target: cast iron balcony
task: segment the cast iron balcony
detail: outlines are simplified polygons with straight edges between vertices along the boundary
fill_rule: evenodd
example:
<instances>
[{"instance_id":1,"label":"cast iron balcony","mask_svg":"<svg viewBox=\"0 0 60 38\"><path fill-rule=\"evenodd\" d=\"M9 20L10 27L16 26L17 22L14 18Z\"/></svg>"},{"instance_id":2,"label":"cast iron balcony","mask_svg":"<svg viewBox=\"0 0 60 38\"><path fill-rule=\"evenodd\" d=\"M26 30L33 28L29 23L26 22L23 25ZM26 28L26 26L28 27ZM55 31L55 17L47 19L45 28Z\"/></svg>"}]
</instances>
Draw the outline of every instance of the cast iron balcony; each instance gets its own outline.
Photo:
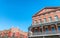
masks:
<instances>
[{"instance_id":1,"label":"cast iron balcony","mask_svg":"<svg viewBox=\"0 0 60 38\"><path fill-rule=\"evenodd\" d=\"M50 31L46 32L35 32L30 35L29 34L29 38L31 36L43 36L54 35L60 35L60 31L56 32L57 31L51 32L53 31Z\"/></svg>"},{"instance_id":2,"label":"cast iron balcony","mask_svg":"<svg viewBox=\"0 0 60 38\"><path fill-rule=\"evenodd\" d=\"M37 27L41 26L48 25L59 23L60 23L60 20L54 20L56 21L47 22L43 23L45 22L41 23L39 23L37 24L31 25L31 27Z\"/></svg>"}]
</instances>

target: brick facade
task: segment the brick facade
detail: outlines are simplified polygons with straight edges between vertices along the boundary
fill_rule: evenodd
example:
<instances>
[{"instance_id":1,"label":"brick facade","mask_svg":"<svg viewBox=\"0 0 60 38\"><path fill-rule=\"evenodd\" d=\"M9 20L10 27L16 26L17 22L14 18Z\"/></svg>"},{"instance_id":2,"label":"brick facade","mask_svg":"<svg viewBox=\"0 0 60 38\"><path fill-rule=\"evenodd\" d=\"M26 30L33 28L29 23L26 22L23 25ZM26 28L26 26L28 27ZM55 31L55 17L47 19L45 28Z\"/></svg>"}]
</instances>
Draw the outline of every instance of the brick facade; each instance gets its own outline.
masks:
<instances>
[{"instance_id":1,"label":"brick facade","mask_svg":"<svg viewBox=\"0 0 60 38\"><path fill-rule=\"evenodd\" d=\"M24 32L20 30L17 28L10 28L12 29L0 31L0 38L27 38L27 32Z\"/></svg>"},{"instance_id":2,"label":"brick facade","mask_svg":"<svg viewBox=\"0 0 60 38\"><path fill-rule=\"evenodd\" d=\"M59 31L60 27L60 7L47 7L43 9L39 11L39 12L32 16L32 24L29 28L29 38L30 38L34 37L32 38L40 36L38 37L42 37L45 38L43 37L52 35L55 36L53 35L59 36L60 30Z\"/></svg>"}]
</instances>

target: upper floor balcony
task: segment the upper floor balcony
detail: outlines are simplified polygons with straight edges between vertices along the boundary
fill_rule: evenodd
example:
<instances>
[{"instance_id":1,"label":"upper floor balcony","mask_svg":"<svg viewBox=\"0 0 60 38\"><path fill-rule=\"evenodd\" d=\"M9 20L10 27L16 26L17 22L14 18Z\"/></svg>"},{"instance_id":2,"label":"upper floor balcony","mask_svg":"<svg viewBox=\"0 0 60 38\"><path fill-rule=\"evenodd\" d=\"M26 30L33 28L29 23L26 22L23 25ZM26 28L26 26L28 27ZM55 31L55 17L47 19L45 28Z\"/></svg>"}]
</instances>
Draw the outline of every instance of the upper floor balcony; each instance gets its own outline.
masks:
<instances>
[{"instance_id":1,"label":"upper floor balcony","mask_svg":"<svg viewBox=\"0 0 60 38\"><path fill-rule=\"evenodd\" d=\"M56 31L58 32L54 31L53 32L51 31L47 32L37 32L31 33L27 36L30 37L41 36L45 36L56 35L60 35L60 31Z\"/></svg>"},{"instance_id":2,"label":"upper floor balcony","mask_svg":"<svg viewBox=\"0 0 60 38\"><path fill-rule=\"evenodd\" d=\"M39 24L32 25L29 27L29 30L30 32L28 33L29 34L29 38L30 36L48 36L48 35L60 35L60 27L59 27L60 26L60 20L52 21L51 22L41 23ZM45 25L48 26L48 25L53 25L54 26L53 24L59 24L59 26L58 26L58 31L56 31L56 29L52 31L52 30L47 32L46 31L44 32L43 30L42 32L31 32L31 30L30 29L32 29L33 27L39 27L42 28L42 26L45 26ZM51 29L54 29L51 27ZM41 27L40 26L41 26ZM45 29L46 29L46 28Z\"/></svg>"},{"instance_id":3,"label":"upper floor balcony","mask_svg":"<svg viewBox=\"0 0 60 38\"><path fill-rule=\"evenodd\" d=\"M57 20L48 22L45 22L33 24L29 27L35 27L47 25L55 24L60 23L60 19Z\"/></svg>"}]
</instances>

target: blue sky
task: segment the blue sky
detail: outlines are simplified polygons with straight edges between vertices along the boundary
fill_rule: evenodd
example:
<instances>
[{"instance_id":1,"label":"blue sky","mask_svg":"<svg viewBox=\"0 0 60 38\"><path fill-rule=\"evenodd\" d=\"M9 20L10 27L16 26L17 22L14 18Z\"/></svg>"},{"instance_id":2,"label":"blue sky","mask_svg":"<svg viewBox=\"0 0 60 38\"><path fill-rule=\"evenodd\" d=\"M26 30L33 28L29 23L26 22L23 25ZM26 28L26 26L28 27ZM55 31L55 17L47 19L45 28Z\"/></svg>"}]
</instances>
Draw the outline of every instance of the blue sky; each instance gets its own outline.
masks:
<instances>
[{"instance_id":1,"label":"blue sky","mask_svg":"<svg viewBox=\"0 0 60 38\"><path fill-rule=\"evenodd\" d=\"M28 31L28 27L31 25L32 21L32 15L33 15L40 10L45 7L50 6L60 6L60 0L0 0L0 30L8 29L12 27L12 26L17 27L22 30L26 32Z\"/></svg>"}]
</instances>

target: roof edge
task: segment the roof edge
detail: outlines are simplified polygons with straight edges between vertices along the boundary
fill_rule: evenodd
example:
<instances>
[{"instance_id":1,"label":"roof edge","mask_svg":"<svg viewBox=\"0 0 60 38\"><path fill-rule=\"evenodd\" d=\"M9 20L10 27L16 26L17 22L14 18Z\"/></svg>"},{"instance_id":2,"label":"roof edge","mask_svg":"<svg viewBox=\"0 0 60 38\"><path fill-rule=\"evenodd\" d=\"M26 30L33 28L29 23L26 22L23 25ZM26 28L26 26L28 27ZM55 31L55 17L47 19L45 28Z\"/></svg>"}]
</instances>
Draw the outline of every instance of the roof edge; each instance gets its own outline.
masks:
<instances>
[{"instance_id":1,"label":"roof edge","mask_svg":"<svg viewBox=\"0 0 60 38\"><path fill-rule=\"evenodd\" d=\"M40 10L35 14L32 16L32 18L36 16L34 15L36 15L40 12L45 9L55 9L60 8L60 6L58 7L46 7Z\"/></svg>"}]
</instances>

